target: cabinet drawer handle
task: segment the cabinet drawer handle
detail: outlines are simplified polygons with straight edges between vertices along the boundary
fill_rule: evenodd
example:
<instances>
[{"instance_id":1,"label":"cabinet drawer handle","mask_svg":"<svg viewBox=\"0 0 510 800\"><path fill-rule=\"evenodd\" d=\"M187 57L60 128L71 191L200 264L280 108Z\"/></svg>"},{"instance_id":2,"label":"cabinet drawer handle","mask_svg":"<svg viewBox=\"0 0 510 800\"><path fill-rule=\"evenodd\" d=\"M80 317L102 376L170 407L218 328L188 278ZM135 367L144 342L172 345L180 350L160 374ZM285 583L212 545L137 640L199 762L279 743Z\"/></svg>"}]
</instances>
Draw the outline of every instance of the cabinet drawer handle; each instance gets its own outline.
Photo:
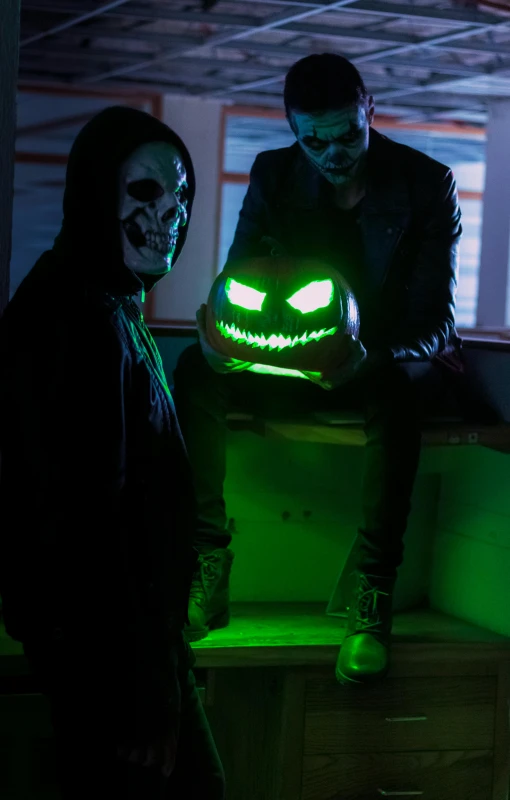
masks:
<instances>
[{"instance_id":1,"label":"cabinet drawer handle","mask_svg":"<svg viewBox=\"0 0 510 800\"><path fill-rule=\"evenodd\" d=\"M427 716L403 716L401 717L386 717L384 721L391 722L408 722L427 721Z\"/></svg>"},{"instance_id":2,"label":"cabinet drawer handle","mask_svg":"<svg viewBox=\"0 0 510 800\"><path fill-rule=\"evenodd\" d=\"M419 790L415 791L386 791L380 788L377 789L378 794L384 797L392 797L396 796L405 797L423 796L424 792Z\"/></svg>"}]
</instances>

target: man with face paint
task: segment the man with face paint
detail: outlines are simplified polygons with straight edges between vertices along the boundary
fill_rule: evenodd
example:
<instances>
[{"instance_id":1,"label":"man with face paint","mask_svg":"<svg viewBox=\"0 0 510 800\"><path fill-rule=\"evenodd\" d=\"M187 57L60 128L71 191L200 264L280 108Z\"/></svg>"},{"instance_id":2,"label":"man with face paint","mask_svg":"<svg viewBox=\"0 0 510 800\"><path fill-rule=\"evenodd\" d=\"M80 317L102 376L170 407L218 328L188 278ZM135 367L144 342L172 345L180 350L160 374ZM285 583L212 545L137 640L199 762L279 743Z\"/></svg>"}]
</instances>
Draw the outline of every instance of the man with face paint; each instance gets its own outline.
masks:
<instances>
[{"instance_id":1,"label":"man with face paint","mask_svg":"<svg viewBox=\"0 0 510 800\"><path fill-rule=\"evenodd\" d=\"M183 636L191 581L198 557L192 541L195 528L195 503L192 476L159 353L134 299L150 289L173 268L185 243L195 190L194 168L184 143L172 130L146 113L127 108L109 108L86 124L72 147L67 167L63 225L52 250L44 253L18 289L0 321L0 449L2 453L0 559L0 589L7 633L22 644L31 666L51 704L63 798L107 797L147 799L161 796L223 798L225 777L193 679L194 656Z\"/></svg>"},{"instance_id":2,"label":"man with face paint","mask_svg":"<svg viewBox=\"0 0 510 800\"><path fill-rule=\"evenodd\" d=\"M374 105L356 68L340 55L326 54L308 56L291 67L285 82L284 99L288 122L298 141L291 147L261 153L255 160L228 261L270 255L310 259L336 266L352 287L360 308L361 331L347 362L315 382L249 373L250 364L222 358L208 343L203 305L197 315L200 343L183 352L175 372L174 397L195 477L198 498L199 522L195 545L201 556L190 594L188 640L202 639L210 629L229 624L229 576L233 561L223 493L226 470L226 412L235 408L277 417L302 411L364 409L367 440L363 500L364 523L359 532L354 591L351 600L346 634L335 669L340 683L364 683L384 676L388 671L393 587L403 556L403 541L419 459L422 412L456 407L454 389L463 379L463 365L454 323L456 281L461 223L455 182L450 169L415 150L392 141L373 129Z\"/></svg>"}]
</instances>

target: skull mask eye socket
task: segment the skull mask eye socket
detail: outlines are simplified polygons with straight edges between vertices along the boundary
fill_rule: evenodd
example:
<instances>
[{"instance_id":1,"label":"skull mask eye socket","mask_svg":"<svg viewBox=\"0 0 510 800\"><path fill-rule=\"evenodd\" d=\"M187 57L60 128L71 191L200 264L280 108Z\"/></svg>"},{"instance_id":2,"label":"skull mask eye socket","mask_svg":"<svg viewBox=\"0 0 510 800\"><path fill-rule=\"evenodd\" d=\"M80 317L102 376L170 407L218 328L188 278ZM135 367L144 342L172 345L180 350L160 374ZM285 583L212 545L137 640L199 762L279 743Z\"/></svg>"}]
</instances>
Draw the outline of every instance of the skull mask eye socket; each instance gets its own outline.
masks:
<instances>
[{"instance_id":1,"label":"skull mask eye socket","mask_svg":"<svg viewBox=\"0 0 510 800\"><path fill-rule=\"evenodd\" d=\"M292 307L304 314L312 312L330 305L333 299L334 293L333 281L329 280L314 281L303 287L299 290L290 298L286 300Z\"/></svg>"},{"instance_id":2,"label":"skull mask eye socket","mask_svg":"<svg viewBox=\"0 0 510 800\"><path fill-rule=\"evenodd\" d=\"M153 201L163 196L164 190L162 186L154 179L143 179L135 181L129 183L127 187L127 194L134 199L145 203Z\"/></svg>"},{"instance_id":3,"label":"skull mask eye socket","mask_svg":"<svg viewBox=\"0 0 510 800\"><path fill-rule=\"evenodd\" d=\"M260 292L250 287L240 283L229 277L224 288L230 303L236 305L248 310L255 310L260 311L267 293Z\"/></svg>"}]
</instances>

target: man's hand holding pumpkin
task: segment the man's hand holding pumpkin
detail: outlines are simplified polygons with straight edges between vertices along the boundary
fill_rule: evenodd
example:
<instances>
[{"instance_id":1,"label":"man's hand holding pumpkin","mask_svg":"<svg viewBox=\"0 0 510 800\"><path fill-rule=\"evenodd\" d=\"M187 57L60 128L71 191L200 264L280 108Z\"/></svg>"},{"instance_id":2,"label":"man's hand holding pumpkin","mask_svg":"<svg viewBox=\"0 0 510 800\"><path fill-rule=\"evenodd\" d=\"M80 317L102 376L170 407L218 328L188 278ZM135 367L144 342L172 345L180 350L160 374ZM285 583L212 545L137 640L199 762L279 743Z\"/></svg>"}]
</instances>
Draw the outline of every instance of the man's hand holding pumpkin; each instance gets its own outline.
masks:
<instances>
[{"instance_id":1,"label":"man's hand holding pumpkin","mask_svg":"<svg viewBox=\"0 0 510 800\"><path fill-rule=\"evenodd\" d=\"M197 328L199 336L199 340L203 355L212 369L218 373L223 374L247 370L251 366L251 362L245 362L235 359L231 359L221 354L210 345L207 335L206 324L206 316L207 306L203 303L196 314Z\"/></svg>"},{"instance_id":2,"label":"man's hand holding pumpkin","mask_svg":"<svg viewBox=\"0 0 510 800\"><path fill-rule=\"evenodd\" d=\"M335 389L349 382L356 377L359 377L367 360L367 352L361 342L357 339L351 336L349 340L349 353L346 359L339 365L324 373L302 372L308 379L327 390Z\"/></svg>"}]
</instances>

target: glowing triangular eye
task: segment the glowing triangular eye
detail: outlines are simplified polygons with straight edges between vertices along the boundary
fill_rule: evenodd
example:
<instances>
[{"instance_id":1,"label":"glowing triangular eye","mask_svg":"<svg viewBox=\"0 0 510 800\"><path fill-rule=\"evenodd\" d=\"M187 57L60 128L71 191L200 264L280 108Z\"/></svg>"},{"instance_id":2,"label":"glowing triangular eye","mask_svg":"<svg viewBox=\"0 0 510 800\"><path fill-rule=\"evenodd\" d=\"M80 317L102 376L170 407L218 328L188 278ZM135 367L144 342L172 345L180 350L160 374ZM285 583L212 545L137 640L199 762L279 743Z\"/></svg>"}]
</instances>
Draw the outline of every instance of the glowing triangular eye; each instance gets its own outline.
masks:
<instances>
[{"instance_id":1,"label":"glowing triangular eye","mask_svg":"<svg viewBox=\"0 0 510 800\"><path fill-rule=\"evenodd\" d=\"M238 282L228 277L225 290L229 300L233 304L249 310L261 310L262 305L267 293L260 292L252 288Z\"/></svg>"},{"instance_id":2,"label":"glowing triangular eye","mask_svg":"<svg viewBox=\"0 0 510 800\"><path fill-rule=\"evenodd\" d=\"M308 313L328 306L332 301L334 294L333 281L329 280L314 281L299 290L290 298L287 301L292 307L304 313Z\"/></svg>"}]
</instances>

